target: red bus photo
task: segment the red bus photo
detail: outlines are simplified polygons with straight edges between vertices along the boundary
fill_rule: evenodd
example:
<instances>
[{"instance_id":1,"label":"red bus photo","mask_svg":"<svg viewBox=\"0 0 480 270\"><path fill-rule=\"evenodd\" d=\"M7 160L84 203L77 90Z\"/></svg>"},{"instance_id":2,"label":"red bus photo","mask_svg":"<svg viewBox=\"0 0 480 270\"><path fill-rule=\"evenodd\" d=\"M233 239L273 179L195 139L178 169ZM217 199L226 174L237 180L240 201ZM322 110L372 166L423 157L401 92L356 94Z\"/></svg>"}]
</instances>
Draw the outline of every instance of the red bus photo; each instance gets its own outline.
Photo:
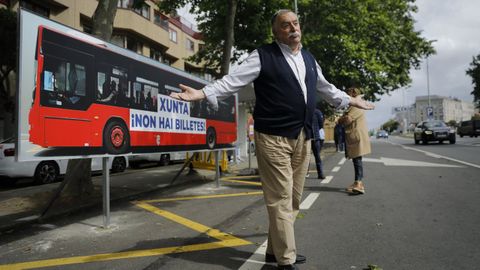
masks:
<instances>
[{"instance_id":1,"label":"red bus photo","mask_svg":"<svg viewBox=\"0 0 480 270\"><path fill-rule=\"evenodd\" d=\"M142 153L210 149L231 147L232 143L236 141L236 119L237 101L235 95L220 102L218 110L211 109L206 101L190 102L179 101L168 97L172 91L181 91L177 86L181 83L202 89L206 82L181 71L142 56L130 57L131 53L120 53L123 49L114 49L40 25L38 31L35 59L36 68L35 85L32 104L28 117L30 142L43 148L37 155L44 155L52 151L60 156L64 152L69 154L76 153L80 155Z\"/></svg>"}]
</instances>

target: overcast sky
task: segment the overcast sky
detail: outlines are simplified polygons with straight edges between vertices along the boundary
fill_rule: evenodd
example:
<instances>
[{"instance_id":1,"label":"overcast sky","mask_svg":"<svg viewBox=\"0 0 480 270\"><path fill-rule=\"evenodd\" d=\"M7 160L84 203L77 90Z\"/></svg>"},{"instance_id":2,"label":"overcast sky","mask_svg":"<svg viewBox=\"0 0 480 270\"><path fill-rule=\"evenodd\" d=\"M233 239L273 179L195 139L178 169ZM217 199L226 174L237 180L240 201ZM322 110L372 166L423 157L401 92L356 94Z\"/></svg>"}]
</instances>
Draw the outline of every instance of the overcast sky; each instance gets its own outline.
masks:
<instances>
[{"instance_id":1,"label":"overcast sky","mask_svg":"<svg viewBox=\"0 0 480 270\"><path fill-rule=\"evenodd\" d=\"M473 101L473 97L470 93L473 89L471 78L465 73L473 59L473 56L480 54L480 0L417 0L418 12L414 15L416 22L416 30L422 31L422 36L430 40L437 40L434 44L437 53L429 58L429 74L430 94L435 95L456 97L465 101ZM420 70L414 70L410 72L412 80L411 87L404 90L397 90L389 96L382 96L381 101L375 103L376 109L367 113L368 128L377 128L393 116L391 112L391 107L413 104L416 96L427 95L427 71L425 60Z\"/></svg>"},{"instance_id":2,"label":"overcast sky","mask_svg":"<svg viewBox=\"0 0 480 270\"><path fill-rule=\"evenodd\" d=\"M418 12L414 14L416 30L422 31L422 36L429 40L437 40L433 45L437 53L429 58L429 74L430 94L435 95L456 97L465 101L473 101L473 97L470 93L473 89L471 78L465 73L474 56L480 54L480 0L416 0ZM412 83L408 89L395 91L389 95L382 96L380 101L375 103L376 109L367 113L368 128L375 129L393 117L391 112L393 107L413 104L416 96L427 95L427 73L426 64L424 60L420 70L411 70ZM181 9L178 14L186 17L193 22L193 17L187 13L187 9Z\"/></svg>"}]
</instances>

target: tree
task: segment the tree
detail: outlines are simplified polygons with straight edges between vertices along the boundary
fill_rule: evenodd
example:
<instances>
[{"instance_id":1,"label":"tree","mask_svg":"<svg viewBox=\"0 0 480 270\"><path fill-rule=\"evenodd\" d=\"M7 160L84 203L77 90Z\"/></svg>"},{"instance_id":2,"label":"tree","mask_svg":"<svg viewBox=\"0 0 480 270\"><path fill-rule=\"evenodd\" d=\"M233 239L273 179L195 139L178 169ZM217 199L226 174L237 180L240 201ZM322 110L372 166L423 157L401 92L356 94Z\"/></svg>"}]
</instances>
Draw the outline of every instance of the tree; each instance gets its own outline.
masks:
<instances>
[{"instance_id":1,"label":"tree","mask_svg":"<svg viewBox=\"0 0 480 270\"><path fill-rule=\"evenodd\" d=\"M451 127L457 127L457 122L455 120L451 120L447 122L447 125Z\"/></svg>"},{"instance_id":2,"label":"tree","mask_svg":"<svg viewBox=\"0 0 480 270\"><path fill-rule=\"evenodd\" d=\"M353 86L363 87L367 99L378 100L378 96L395 90L408 85L411 81L408 73L411 68L419 68L421 59L433 53L432 41L427 41L420 36L420 32L414 30L414 21L412 15L418 9L412 4L414 0L381 0L347 1L319 0L301 2L300 9L300 17L303 30L303 44L317 59L327 79L341 89Z\"/></svg>"},{"instance_id":3,"label":"tree","mask_svg":"<svg viewBox=\"0 0 480 270\"><path fill-rule=\"evenodd\" d=\"M474 97L475 108L480 108L480 54L475 57L473 57L473 59L471 63L470 62L470 67L471 68L467 69L466 74L470 76L472 79L472 83L474 87L473 91L471 93Z\"/></svg>"},{"instance_id":4,"label":"tree","mask_svg":"<svg viewBox=\"0 0 480 270\"><path fill-rule=\"evenodd\" d=\"M224 1L204 0L165 0L158 3L161 10L171 13L178 8L190 3L191 7L190 12L196 16L198 27L203 36L204 48L188 59L197 63L203 62L208 70L218 78L228 73L229 64L235 62L247 51L250 51L262 44L272 41L272 36L270 30L270 18L275 10L289 6L291 1L285 0L275 0L267 1L249 0L245 1L231 0ZM236 49L231 54L233 46ZM235 16L240 13L242 16Z\"/></svg>"},{"instance_id":5,"label":"tree","mask_svg":"<svg viewBox=\"0 0 480 270\"><path fill-rule=\"evenodd\" d=\"M8 9L2 8L0 10L0 40L3 40L0 43L0 98L4 103L5 111L13 113L15 108L13 99L10 94L10 86L8 78L12 71L15 71L17 55L16 45L17 27L17 13Z\"/></svg>"},{"instance_id":6,"label":"tree","mask_svg":"<svg viewBox=\"0 0 480 270\"><path fill-rule=\"evenodd\" d=\"M67 169L64 181L67 183L64 190L64 195L68 197L80 197L84 195L90 195L93 191L93 185L91 177L91 158L85 159L70 159L67 165ZM92 33L99 38L109 42L112 35L114 19L116 15L118 0L99 0L97 7L92 17L93 25Z\"/></svg>"},{"instance_id":7,"label":"tree","mask_svg":"<svg viewBox=\"0 0 480 270\"><path fill-rule=\"evenodd\" d=\"M392 119L390 119L381 126L381 129L388 131L390 133L398 129L399 124L400 123Z\"/></svg>"}]
</instances>

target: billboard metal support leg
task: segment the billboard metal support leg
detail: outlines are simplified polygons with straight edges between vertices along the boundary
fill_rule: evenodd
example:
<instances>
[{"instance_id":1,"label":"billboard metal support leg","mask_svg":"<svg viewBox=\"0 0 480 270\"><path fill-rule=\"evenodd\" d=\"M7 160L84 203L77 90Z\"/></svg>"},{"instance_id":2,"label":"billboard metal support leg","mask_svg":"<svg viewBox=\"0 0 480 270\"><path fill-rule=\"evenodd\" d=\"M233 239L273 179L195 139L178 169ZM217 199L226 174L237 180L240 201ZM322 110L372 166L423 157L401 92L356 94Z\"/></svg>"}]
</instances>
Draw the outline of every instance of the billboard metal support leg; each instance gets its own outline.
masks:
<instances>
[{"instance_id":1,"label":"billboard metal support leg","mask_svg":"<svg viewBox=\"0 0 480 270\"><path fill-rule=\"evenodd\" d=\"M110 176L108 166L109 157L103 157L102 160L103 175L102 180L103 202L103 228L107 230L110 224Z\"/></svg>"},{"instance_id":2,"label":"billboard metal support leg","mask_svg":"<svg viewBox=\"0 0 480 270\"><path fill-rule=\"evenodd\" d=\"M215 151L215 171L216 171L215 175L216 187L219 188L220 186L219 180L220 176L219 158L219 156L220 150L216 150L218 151Z\"/></svg>"},{"instance_id":3,"label":"billboard metal support leg","mask_svg":"<svg viewBox=\"0 0 480 270\"><path fill-rule=\"evenodd\" d=\"M186 161L182 167L177 173L170 183L170 185L172 185L183 171L184 171L185 168L191 164L195 157L197 157L198 153L199 152L194 152L191 157Z\"/></svg>"}]
</instances>

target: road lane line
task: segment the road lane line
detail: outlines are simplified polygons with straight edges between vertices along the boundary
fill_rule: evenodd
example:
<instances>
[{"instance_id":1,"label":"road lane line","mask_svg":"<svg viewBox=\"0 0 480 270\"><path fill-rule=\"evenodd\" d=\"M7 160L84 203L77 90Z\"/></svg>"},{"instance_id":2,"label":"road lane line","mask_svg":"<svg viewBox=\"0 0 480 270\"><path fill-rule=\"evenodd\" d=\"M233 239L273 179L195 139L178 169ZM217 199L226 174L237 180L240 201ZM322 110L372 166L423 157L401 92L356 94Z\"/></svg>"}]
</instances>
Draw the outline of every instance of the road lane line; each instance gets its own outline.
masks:
<instances>
[{"instance_id":1,"label":"road lane line","mask_svg":"<svg viewBox=\"0 0 480 270\"><path fill-rule=\"evenodd\" d=\"M255 191L257 192L252 192L234 193L226 194L206 195L191 196L183 197L178 197L161 199L143 200L141 201L144 202L150 203L163 202L171 201L186 200L205 199L218 198L231 197L242 196L261 195L264 193L261 191Z\"/></svg>"},{"instance_id":2,"label":"road lane line","mask_svg":"<svg viewBox=\"0 0 480 270\"><path fill-rule=\"evenodd\" d=\"M340 166L335 166L332 170L332 172L338 172L340 170Z\"/></svg>"},{"instance_id":3,"label":"road lane line","mask_svg":"<svg viewBox=\"0 0 480 270\"><path fill-rule=\"evenodd\" d=\"M259 270L263 268L264 264L267 264L264 260L267 246L267 241L269 240L267 240L263 242L263 243L252 255L251 257L247 259L243 265L238 269L241 270Z\"/></svg>"},{"instance_id":4,"label":"road lane line","mask_svg":"<svg viewBox=\"0 0 480 270\"><path fill-rule=\"evenodd\" d=\"M208 250L245 245L245 240L239 239L231 239L233 240L228 240L202 244L195 244L183 246L138 250L113 253L98 254L87 256L80 256L63 258L51 259L0 265L0 270L13 270L36 269L44 267L48 267L97 262L136 258L145 257L164 255L169 254ZM77 269L81 269L80 265Z\"/></svg>"},{"instance_id":5,"label":"road lane line","mask_svg":"<svg viewBox=\"0 0 480 270\"><path fill-rule=\"evenodd\" d=\"M300 205L300 209L302 210L306 210L310 208L315 201L319 196L319 193L311 192L307 197Z\"/></svg>"},{"instance_id":6,"label":"road lane line","mask_svg":"<svg viewBox=\"0 0 480 270\"><path fill-rule=\"evenodd\" d=\"M244 263L239 269L240 270L258 270L262 269L265 264L269 264L264 261L265 260L265 256L267 245L268 238ZM301 203L300 208L301 210L309 209L318 197L320 193L310 193L305 200Z\"/></svg>"},{"instance_id":7,"label":"road lane line","mask_svg":"<svg viewBox=\"0 0 480 270\"><path fill-rule=\"evenodd\" d=\"M322 183L320 184L328 184L333 178L333 176L326 176L326 178L320 182Z\"/></svg>"},{"instance_id":8,"label":"road lane line","mask_svg":"<svg viewBox=\"0 0 480 270\"><path fill-rule=\"evenodd\" d=\"M236 183L246 184L250 185L254 185L261 186L262 185L261 182L245 181L240 180L226 179L219 179L222 181Z\"/></svg>"},{"instance_id":9,"label":"road lane line","mask_svg":"<svg viewBox=\"0 0 480 270\"><path fill-rule=\"evenodd\" d=\"M342 158L339 162L339 163L337 164L342 165L345 163L346 159L347 158L343 157Z\"/></svg>"},{"instance_id":10,"label":"road lane line","mask_svg":"<svg viewBox=\"0 0 480 270\"><path fill-rule=\"evenodd\" d=\"M430 152L410 147L404 146L400 144L392 143L392 144L401 146L403 148L407 150L411 150L423 153L429 156L437 158L441 158L459 163L473 167L478 168L480 168L480 165L475 164L452 158L446 156L440 155Z\"/></svg>"},{"instance_id":11,"label":"road lane line","mask_svg":"<svg viewBox=\"0 0 480 270\"><path fill-rule=\"evenodd\" d=\"M134 204L148 211L178 223L188 228L207 235L218 240L217 242L179 246L139 250L111 253L96 254L92 255L50 259L1 265L0 270L13 270L28 269L86 263L93 262L97 262L144 257L164 255L167 254L209 250L222 248L239 246L252 244L251 242L196 222L180 216L168 211L163 210L147 203L141 201Z\"/></svg>"}]
</instances>

